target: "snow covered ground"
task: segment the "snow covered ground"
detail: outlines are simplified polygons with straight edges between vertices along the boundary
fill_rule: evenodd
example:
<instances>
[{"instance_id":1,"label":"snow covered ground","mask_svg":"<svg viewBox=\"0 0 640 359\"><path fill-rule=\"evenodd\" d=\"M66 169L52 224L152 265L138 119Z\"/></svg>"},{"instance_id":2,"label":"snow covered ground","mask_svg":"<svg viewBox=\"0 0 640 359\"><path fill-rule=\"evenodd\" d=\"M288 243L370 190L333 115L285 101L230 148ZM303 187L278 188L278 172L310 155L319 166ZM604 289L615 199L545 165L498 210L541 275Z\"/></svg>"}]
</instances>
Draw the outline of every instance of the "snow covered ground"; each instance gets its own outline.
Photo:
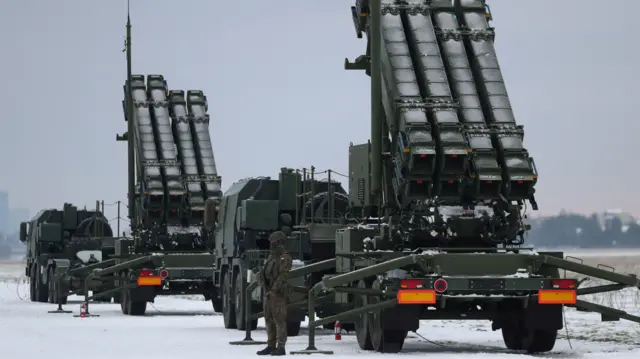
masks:
<instances>
[{"instance_id":1,"label":"snow covered ground","mask_svg":"<svg viewBox=\"0 0 640 359\"><path fill-rule=\"evenodd\" d=\"M241 331L224 329L221 316L214 314L209 303L197 298L159 298L154 306L149 306L146 317L128 317L121 314L118 304L90 304L90 311L101 317L77 318L70 314L48 314L55 308L51 304L31 303L28 299L28 284L23 276L23 264L0 262L0 359L19 359L39 357L73 359L87 358L96 359L141 359L145 358L164 359L234 357L253 357L260 346L231 346L228 341L241 340L244 336ZM401 354L383 356L390 358L411 355L437 359L466 357L481 358L523 357L521 353L504 350L500 332L492 332L488 322L469 321L423 322L418 334L411 333ZM553 352L535 356L542 358L640 358L640 325L624 321L601 323L598 315L566 309L567 331L563 330ZM317 348L335 351L334 358L382 355L359 351L353 335L343 335L342 341L334 341L333 331L321 331L317 343ZM602 302L611 301L616 307L640 314L637 290L628 290L625 295L603 297ZM288 351L306 348L307 337L289 338ZM80 304L77 298L72 298L66 308L77 314ZM263 323L259 323L259 328L254 334L255 339L264 340L266 336Z\"/></svg>"}]
</instances>

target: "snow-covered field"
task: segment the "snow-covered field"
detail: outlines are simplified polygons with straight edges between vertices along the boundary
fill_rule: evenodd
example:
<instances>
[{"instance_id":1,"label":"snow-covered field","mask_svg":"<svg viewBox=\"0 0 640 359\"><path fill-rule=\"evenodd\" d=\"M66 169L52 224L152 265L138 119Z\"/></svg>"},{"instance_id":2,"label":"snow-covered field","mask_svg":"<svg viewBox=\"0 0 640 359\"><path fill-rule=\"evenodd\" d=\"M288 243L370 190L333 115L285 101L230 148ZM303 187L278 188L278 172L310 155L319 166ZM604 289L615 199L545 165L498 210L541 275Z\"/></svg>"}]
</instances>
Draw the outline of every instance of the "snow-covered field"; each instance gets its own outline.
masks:
<instances>
[{"instance_id":1,"label":"snow-covered field","mask_svg":"<svg viewBox=\"0 0 640 359\"><path fill-rule=\"evenodd\" d=\"M141 359L145 358L164 359L227 357L253 357L260 346L231 346L228 341L242 340L244 332L224 329L221 316L213 313L210 303L194 298L160 298L153 306L149 306L146 317L127 317L120 313L119 304L91 304L90 311L100 317L77 318L70 314L48 314L55 308L51 304L31 303L28 299L28 284L24 277L23 263L18 262L0 262L0 359L19 359L43 356L52 359L78 359L88 357L92 359ZM524 354L504 349L500 333L491 331L489 322L469 321L436 321L423 323L418 333L411 333L401 354L383 356L392 358L409 355L426 356L436 359L465 357L484 358L520 357ZM640 325L628 322L601 322L598 315L566 309L566 327L553 352L535 356L542 358L640 358ZM377 356L381 354L359 351L353 335L343 335L342 341L335 341L332 331L321 331L316 343L319 349L333 350L336 358L356 356ZM639 290L628 290L624 293L594 298L599 302L640 314ZM289 338L288 351L306 348L306 336ZM77 314L80 305L79 298L72 298L66 308ZM253 337L263 341L266 337L262 322Z\"/></svg>"}]
</instances>

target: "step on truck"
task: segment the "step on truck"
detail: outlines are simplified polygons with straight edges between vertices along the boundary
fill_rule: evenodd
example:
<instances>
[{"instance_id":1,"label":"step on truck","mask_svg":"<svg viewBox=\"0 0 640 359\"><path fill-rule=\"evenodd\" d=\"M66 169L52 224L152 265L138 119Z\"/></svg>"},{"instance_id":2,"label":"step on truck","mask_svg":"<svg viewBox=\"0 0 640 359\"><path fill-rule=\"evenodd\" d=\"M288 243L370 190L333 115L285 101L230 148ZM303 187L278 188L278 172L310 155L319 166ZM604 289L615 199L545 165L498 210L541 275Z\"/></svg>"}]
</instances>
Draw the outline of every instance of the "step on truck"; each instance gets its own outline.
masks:
<instances>
[{"instance_id":1,"label":"step on truck","mask_svg":"<svg viewBox=\"0 0 640 359\"><path fill-rule=\"evenodd\" d=\"M536 353L552 351L559 330L563 328L563 306L601 313L604 321L623 319L640 322L640 317L579 299L581 295L609 292L628 287L640 287L638 277L574 262L559 252L539 252L525 246L524 236L530 228L526 223L525 209L539 209L534 195L538 174L535 163L523 143L524 129L516 123L494 48L495 30L488 24L493 18L489 7L483 0L357 0L350 10L358 38L367 37L367 52L352 62L345 59L345 70L363 70L371 79L371 137L368 143L349 146L349 207L342 217L348 220L332 235L333 253L329 259L291 270L291 278L322 268L322 276L316 281L307 281L306 312L309 318L308 347L291 354L333 353L316 347L316 327L336 322L353 322L360 350L391 353L401 352L408 332L417 330L423 320L489 320L493 330L500 330L507 349ZM580 282L560 275L560 269L613 283L584 289ZM245 339L231 344L256 344L247 328ZM335 314L322 315L327 304L335 309ZM255 282L248 285L247 292L258 286Z\"/></svg>"}]
</instances>

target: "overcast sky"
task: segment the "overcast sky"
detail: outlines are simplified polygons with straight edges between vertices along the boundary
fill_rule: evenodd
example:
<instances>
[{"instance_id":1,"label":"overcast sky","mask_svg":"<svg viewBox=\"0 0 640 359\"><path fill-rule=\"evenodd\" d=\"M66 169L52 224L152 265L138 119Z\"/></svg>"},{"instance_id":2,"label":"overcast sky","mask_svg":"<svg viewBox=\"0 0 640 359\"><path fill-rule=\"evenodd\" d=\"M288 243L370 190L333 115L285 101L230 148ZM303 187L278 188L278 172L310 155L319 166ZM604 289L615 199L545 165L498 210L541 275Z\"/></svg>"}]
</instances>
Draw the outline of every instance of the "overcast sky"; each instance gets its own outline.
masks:
<instances>
[{"instance_id":1,"label":"overcast sky","mask_svg":"<svg viewBox=\"0 0 640 359\"><path fill-rule=\"evenodd\" d=\"M224 188L245 176L276 175L282 166L330 168L347 173L348 144L366 141L369 136L369 80L363 73L343 71L344 57L354 58L363 53L366 42L356 38L349 9L354 0L254 0L232 1L190 0L132 0L134 73L163 74L172 89L203 89L209 100L213 146ZM540 173L538 200L542 213L555 213L563 208L583 212L616 208L640 214L638 182L640 171L635 154L640 126L638 116L640 75L636 32L640 1L608 0L606 8L596 0L491 0L498 56L518 123L525 126L525 144L536 161ZM89 205L96 200L111 202L126 199L126 143L114 141L116 134L125 130L121 104L126 65L123 50L126 10L126 0L0 0L0 103L4 117L0 122L0 188L10 191L11 206L29 208L32 213L44 207L61 207L64 201Z\"/></svg>"}]
</instances>

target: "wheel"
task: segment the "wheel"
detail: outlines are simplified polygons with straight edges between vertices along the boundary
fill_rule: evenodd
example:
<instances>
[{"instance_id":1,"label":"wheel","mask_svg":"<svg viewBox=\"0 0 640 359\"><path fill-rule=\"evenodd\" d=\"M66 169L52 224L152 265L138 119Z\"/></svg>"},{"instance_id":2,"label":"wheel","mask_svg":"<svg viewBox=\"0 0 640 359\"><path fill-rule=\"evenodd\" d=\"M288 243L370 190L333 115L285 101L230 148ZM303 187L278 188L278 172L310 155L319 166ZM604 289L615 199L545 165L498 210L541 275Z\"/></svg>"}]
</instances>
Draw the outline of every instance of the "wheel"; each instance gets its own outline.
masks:
<instances>
[{"instance_id":1,"label":"wheel","mask_svg":"<svg viewBox=\"0 0 640 359\"><path fill-rule=\"evenodd\" d=\"M368 317L368 326L373 350L383 353L397 353L401 351L407 334L407 330L384 330L383 325L381 311L371 313ZM369 303L372 304L379 302L379 297L369 297ZM380 289L380 284L378 280L375 280L372 286L373 289Z\"/></svg>"},{"instance_id":2,"label":"wheel","mask_svg":"<svg viewBox=\"0 0 640 359\"><path fill-rule=\"evenodd\" d=\"M38 269L35 274L36 278L36 286L35 290L37 302L46 303L48 302L48 286L45 285L42 280L42 277L39 272L39 267L36 268Z\"/></svg>"},{"instance_id":3,"label":"wheel","mask_svg":"<svg viewBox=\"0 0 640 359\"><path fill-rule=\"evenodd\" d=\"M217 295L212 296L211 300L213 309L215 313L221 313L222 311L222 301Z\"/></svg>"},{"instance_id":4,"label":"wheel","mask_svg":"<svg viewBox=\"0 0 640 359\"><path fill-rule=\"evenodd\" d=\"M222 282L222 295L223 315L224 325L226 329L236 329L235 311L233 305L231 301L231 277L230 279L231 273L228 271L225 272Z\"/></svg>"},{"instance_id":5,"label":"wheel","mask_svg":"<svg viewBox=\"0 0 640 359\"><path fill-rule=\"evenodd\" d=\"M56 293L54 285L55 285L54 275L53 268L49 268L47 278L47 283L48 291L47 289L48 295L48 303L55 303L55 297Z\"/></svg>"},{"instance_id":6,"label":"wheel","mask_svg":"<svg viewBox=\"0 0 640 359\"><path fill-rule=\"evenodd\" d=\"M369 313L366 313L359 316L354 322L354 327L356 334L357 341L360 349L365 350L373 350L369 328ZM354 307L359 308L365 306L369 304L368 296L364 295L354 295ZM360 280L358 284L358 288L367 288L369 287L365 281L366 280Z\"/></svg>"},{"instance_id":7,"label":"wheel","mask_svg":"<svg viewBox=\"0 0 640 359\"><path fill-rule=\"evenodd\" d=\"M129 315L130 311L128 304L129 304L128 295L128 290L125 289L120 292L120 302L121 312L126 315Z\"/></svg>"},{"instance_id":8,"label":"wheel","mask_svg":"<svg viewBox=\"0 0 640 359\"><path fill-rule=\"evenodd\" d=\"M234 275L235 278L234 283L235 283L233 289L235 301L234 302L235 320L237 330L246 330L245 302L245 298L246 294L243 290L244 286L243 285L244 276L238 270ZM257 329L257 319L251 321L251 330Z\"/></svg>"},{"instance_id":9,"label":"wheel","mask_svg":"<svg viewBox=\"0 0 640 359\"><path fill-rule=\"evenodd\" d=\"M36 270L32 270L29 277L30 301L32 302L36 302L37 298L36 293L36 278L34 274Z\"/></svg>"},{"instance_id":10,"label":"wheel","mask_svg":"<svg viewBox=\"0 0 640 359\"><path fill-rule=\"evenodd\" d=\"M504 324L501 331L505 345L509 350L525 350L529 353L539 353L551 351L554 348L557 337L557 330L553 329L528 329L525 324L523 315L514 313L514 320Z\"/></svg>"},{"instance_id":11,"label":"wheel","mask_svg":"<svg viewBox=\"0 0 640 359\"><path fill-rule=\"evenodd\" d=\"M54 268L50 268L48 276L48 283L49 303L58 304L67 304L67 293L59 293L58 283L59 284L55 278Z\"/></svg>"},{"instance_id":12,"label":"wheel","mask_svg":"<svg viewBox=\"0 0 640 359\"><path fill-rule=\"evenodd\" d=\"M287 336L290 337L298 336L300 332L301 326L301 321L288 321L287 324Z\"/></svg>"}]
</instances>

